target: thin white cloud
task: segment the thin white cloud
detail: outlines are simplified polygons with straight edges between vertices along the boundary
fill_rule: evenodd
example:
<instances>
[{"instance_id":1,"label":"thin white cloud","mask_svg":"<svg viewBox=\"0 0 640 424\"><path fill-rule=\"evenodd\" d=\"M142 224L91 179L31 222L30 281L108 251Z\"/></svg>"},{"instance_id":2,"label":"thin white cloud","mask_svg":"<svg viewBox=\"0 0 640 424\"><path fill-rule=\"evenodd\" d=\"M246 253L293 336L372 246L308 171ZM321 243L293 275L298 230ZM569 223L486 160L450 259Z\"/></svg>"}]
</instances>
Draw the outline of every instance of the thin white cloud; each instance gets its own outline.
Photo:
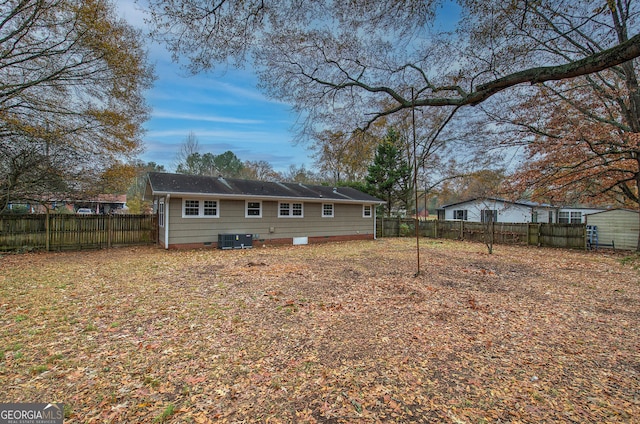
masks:
<instances>
[{"instance_id":1,"label":"thin white cloud","mask_svg":"<svg viewBox=\"0 0 640 424\"><path fill-rule=\"evenodd\" d=\"M161 104L164 102L169 102L174 105L181 104L187 104L195 106L226 106L230 107L237 106L242 106L243 103L237 99L229 97L215 96L201 92L193 93L189 92L188 95L178 96L174 92L179 90L176 90L174 85L171 90L162 89L158 87L147 94L147 98L153 103L157 104Z\"/></svg>"},{"instance_id":2,"label":"thin white cloud","mask_svg":"<svg viewBox=\"0 0 640 424\"><path fill-rule=\"evenodd\" d=\"M167 130L151 130L146 133L146 139L165 139L170 138L182 140L191 132L198 138L201 147L211 142L211 140L218 140L227 142L231 141L236 142L250 142L256 145L261 145L277 143L281 144L290 142L290 137L285 133L279 133L275 131L246 131L218 130L191 128L172 128Z\"/></svg>"},{"instance_id":3,"label":"thin white cloud","mask_svg":"<svg viewBox=\"0 0 640 424\"><path fill-rule=\"evenodd\" d=\"M264 124L264 121L259 120L228 117L224 117L208 115L196 114L183 113L168 111L157 111L152 112L152 117L155 118L169 119L193 121L212 122L234 124L238 124L257 125Z\"/></svg>"},{"instance_id":4,"label":"thin white cloud","mask_svg":"<svg viewBox=\"0 0 640 424\"><path fill-rule=\"evenodd\" d=\"M238 71L234 75L224 74L218 77L208 74L189 75L185 73L176 73L175 70L178 65L172 64L174 71L161 72L163 81L162 82L167 85L187 90L193 90L194 96L202 95L215 96L220 98L229 99L241 99L243 103L254 102L277 104L283 104L285 103L268 98L259 90L255 86L255 81L251 76ZM233 83L227 82L229 80L234 80ZM238 79L238 85L234 82Z\"/></svg>"},{"instance_id":5,"label":"thin white cloud","mask_svg":"<svg viewBox=\"0 0 640 424\"><path fill-rule=\"evenodd\" d=\"M253 87L250 89L226 83L218 83L217 85L224 91L235 97L240 97L245 99L256 100L263 102L276 103L282 104L281 102L275 101L264 96L257 88Z\"/></svg>"}]
</instances>

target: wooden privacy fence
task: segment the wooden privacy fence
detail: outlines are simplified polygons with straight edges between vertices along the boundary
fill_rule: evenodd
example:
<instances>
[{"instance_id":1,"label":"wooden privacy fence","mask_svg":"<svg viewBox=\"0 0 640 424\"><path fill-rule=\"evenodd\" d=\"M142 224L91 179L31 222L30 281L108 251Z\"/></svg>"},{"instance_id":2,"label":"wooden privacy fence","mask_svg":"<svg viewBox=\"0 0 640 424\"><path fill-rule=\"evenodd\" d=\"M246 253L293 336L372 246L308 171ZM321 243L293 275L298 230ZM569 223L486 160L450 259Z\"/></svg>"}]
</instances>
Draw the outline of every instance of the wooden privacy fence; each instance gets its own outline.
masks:
<instances>
[{"instance_id":1,"label":"wooden privacy fence","mask_svg":"<svg viewBox=\"0 0 640 424\"><path fill-rule=\"evenodd\" d=\"M64 250L73 250L103 248L108 248L117 246L155 243L157 236L157 229L155 215L101 215L31 214L29 215L0 215L0 251L5 251L25 249Z\"/></svg>"},{"instance_id":2,"label":"wooden privacy fence","mask_svg":"<svg viewBox=\"0 0 640 424\"><path fill-rule=\"evenodd\" d=\"M503 223L497 222L493 224L493 230L488 224L468 221L454 221L431 220L419 222L419 234L424 237L485 242L493 234L493 242L497 244L513 244L586 249L586 226L582 224L514 223ZM415 236L415 219L378 218L377 225L377 237Z\"/></svg>"}]
</instances>

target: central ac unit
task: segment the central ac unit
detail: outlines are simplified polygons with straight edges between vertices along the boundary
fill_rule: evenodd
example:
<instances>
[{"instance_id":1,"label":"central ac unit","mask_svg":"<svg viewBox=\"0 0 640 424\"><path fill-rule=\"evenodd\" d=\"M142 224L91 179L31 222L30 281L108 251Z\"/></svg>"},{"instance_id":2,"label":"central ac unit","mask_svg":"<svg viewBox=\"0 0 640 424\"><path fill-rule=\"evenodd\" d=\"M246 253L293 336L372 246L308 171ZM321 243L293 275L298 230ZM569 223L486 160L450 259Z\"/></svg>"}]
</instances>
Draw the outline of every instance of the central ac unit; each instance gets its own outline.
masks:
<instances>
[{"instance_id":1,"label":"central ac unit","mask_svg":"<svg viewBox=\"0 0 640 424\"><path fill-rule=\"evenodd\" d=\"M218 249L235 249L252 248L253 234L218 234Z\"/></svg>"}]
</instances>

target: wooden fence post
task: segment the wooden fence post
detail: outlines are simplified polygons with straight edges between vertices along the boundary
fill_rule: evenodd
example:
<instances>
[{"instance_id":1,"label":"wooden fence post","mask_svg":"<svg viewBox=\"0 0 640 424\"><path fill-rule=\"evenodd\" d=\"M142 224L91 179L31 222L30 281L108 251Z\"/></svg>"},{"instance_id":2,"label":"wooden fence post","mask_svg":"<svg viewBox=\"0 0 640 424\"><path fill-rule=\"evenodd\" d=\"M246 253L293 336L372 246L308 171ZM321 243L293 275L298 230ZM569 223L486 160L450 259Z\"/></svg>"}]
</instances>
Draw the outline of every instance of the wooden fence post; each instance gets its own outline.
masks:
<instances>
[{"instance_id":1,"label":"wooden fence post","mask_svg":"<svg viewBox=\"0 0 640 424\"><path fill-rule=\"evenodd\" d=\"M50 251L50 215L49 210L50 209L46 208L45 225L45 249L47 252Z\"/></svg>"},{"instance_id":2,"label":"wooden fence post","mask_svg":"<svg viewBox=\"0 0 640 424\"><path fill-rule=\"evenodd\" d=\"M537 246L539 247L541 246L542 230L542 225L540 222L537 227Z\"/></svg>"},{"instance_id":3,"label":"wooden fence post","mask_svg":"<svg viewBox=\"0 0 640 424\"><path fill-rule=\"evenodd\" d=\"M527 245L536 245L537 247L541 247L542 227L542 223L537 223L529 226L527 241Z\"/></svg>"},{"instance_id":4,"label":"wooden fence post","mask_svg":"<svg viewBox=\"0 0 640 424\"><path fill-rule=\"evenodd\" d=\"M112 246L112 215L110 214L108 215L107 224L107 249L110 249Z\"/></svg>"}]
</instances>

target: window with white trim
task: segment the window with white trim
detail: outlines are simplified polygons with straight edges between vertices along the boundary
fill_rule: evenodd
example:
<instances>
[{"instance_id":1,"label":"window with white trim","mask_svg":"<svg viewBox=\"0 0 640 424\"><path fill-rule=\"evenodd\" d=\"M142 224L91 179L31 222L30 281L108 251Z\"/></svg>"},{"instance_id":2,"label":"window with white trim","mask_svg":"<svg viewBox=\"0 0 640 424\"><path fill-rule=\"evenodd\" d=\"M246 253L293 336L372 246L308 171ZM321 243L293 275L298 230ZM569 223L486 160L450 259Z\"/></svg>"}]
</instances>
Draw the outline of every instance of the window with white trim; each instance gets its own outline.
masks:
<instances>
[{"instance_id":1,"label":"window with white trim","mask_svg":"<svg viewBox=\"0 0 640 424\"><path fill-rule=\"evenodd\" d=\"M468 218L467 219L468 213L467 215L467 210L454 210L453 213L453 219L458 220L467 220Z\"/></svg>"},{"instance_id":2,"label":"window with white trim","mask_svg":"<svg viewBox=\"0 0 640 424\"><path fill-rule=\"evenodd\" d=\"M200 201L198 200L192 200L184 199L183 202L183 216L186 217L197 217L199 214Z\"/></svg>"},{"instance_id":3,"label":"window with white trim","mask_svg":"<svg viewBox=\"0 0 640 424\"><path fill-rule=\"evenodd\" d=\"M363 218L368 218L372 217L372 206L370 205L363 205Z\"/></svg>"},{"instance_id":4,"label":"window with white trim","mask_svg":"<svg viewBox=\"0 0 640 424\"><path fill-rule=\"evenodd\" d=\"M246 209L245 217L250 218L261 218L262 216L262 202L258 201L246 201L246 206L245 211Z\"/></svg>"},{"instance_id":5,"label":"window with white trim","mask_svg":"<svg viewBox=\"0 0 640 424\"><path fill-rule=\"evenodd\" d=\"M303 203L280 202L278 210L278 217L282 217L289 218L287 217L299 218L303 218Z\"/></svg>"},{"instance_id":6,"label":"window with white trim","mask_svg":"<svg viewBox=\"0 0 640 424\"><path fill-rule=\"evenodd\" d=\"M184 199L183 200L182 214L183 218L219 218L219 204L217 200Z\"/></svg>"},{"instance_id":7,"label":"window with white trim","mask_svg":"<svg viewBox=\"0 0 640 424\"><path fill-rule=\"evenodd\" d=\"M163 228L165 225L165 199L163 198L159 200L158 207L158 225Z\"/></svg>"},{"instance_id":8,"label":"window with white trim","mask_svg":"<svg viewBox=\"0 0 640 424\"><path fill-rule=\"evenodd\" d=\"M569 223L569 212L561 211L558 214L558 223Z\"/></svg>"},{"instance_id":9,"label":"window with white trim","mask_svg":"<svg viewBox=\"0 0 640 424\"><path fill-rule=\"evenodd\" d=\"M558 213L558 222L561 223L565 223L578 224L582 222L582 215L580 211L562 211Z\"/></svg>"},{"instance_id":10,"label":"window with white trim","mask_svg":"<svg viewBox=\"0 0 640 424\"><path fill-rule=\"evenodd\" d=\"M575 223L578 224L582 223L582 213L579 211L575 211L577 212L571 212L570 215L570 219L571 223Z\"/></svg>"},{"instance_id":11,"label":"window with white trim","mask_svg":"<svg viewBox=\"0 0 640 424\"><path fill-rule=\"evenodd\" d=\"M203 215L207 217L218 217L218 202L215 200L204 200L203 202L204 204Z\"/></svg>"},{"instance_id":12,"label":"window with white trim","mask_svg":"<svg viewBox=\"0 0 640 424\"><path fill-rule=\"evenodd\" d=\"M492 210L484 209L486 210L481 210L481 222L483 223L487 223L493 221L493 222L497 222L498 211L496 210Z\"/></svg>"},{"instance_id":13,"label":"window with white trim","mask_svg":"<svg viewBox=\"0 0 640 424\"><path fill-rule=\"evenodd\" d=\"M331 203L324 203L326 204L322 204L322 217L334 217L334 205Z\"/></svg>"}]
</instances>

